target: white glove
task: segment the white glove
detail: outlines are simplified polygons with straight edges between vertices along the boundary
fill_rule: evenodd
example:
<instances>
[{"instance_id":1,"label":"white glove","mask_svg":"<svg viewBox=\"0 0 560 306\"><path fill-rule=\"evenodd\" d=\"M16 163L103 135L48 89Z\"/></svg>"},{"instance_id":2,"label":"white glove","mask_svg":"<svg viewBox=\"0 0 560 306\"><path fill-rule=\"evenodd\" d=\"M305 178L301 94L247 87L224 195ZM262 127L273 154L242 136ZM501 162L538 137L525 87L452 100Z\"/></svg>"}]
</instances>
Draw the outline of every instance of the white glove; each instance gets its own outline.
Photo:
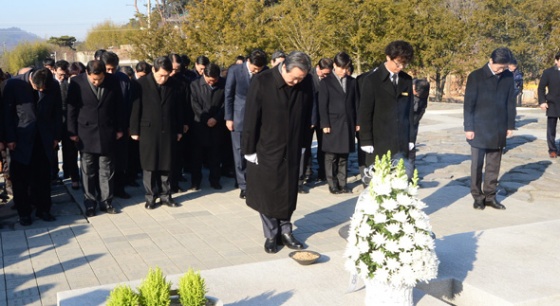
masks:
<instances>
[{"instance_id":1,"label":"white glove","mask_svg":"<svg viewBox=\"0 0 560 306\"><path fill-rule=\"evenodd\" d=\"M257 154L255 153L252 154L244 155L244 158L248 161L250 162L258 165L258 161Z\"/></svg>"},{"instance_id":2,"label":"white glove","mask_svg":"<svg viewBox=\"0 0 560 306\"><path fill-rule=\"evenodd\" d=\"M412 150L415 146L415 144L411 142L408 143L409 150Z\"/></svg>"},{"instance_id":3,"label":"white glove","mask_svg":"<svg viewBox=\"0 0 560 306\"><path fill-rule=\"evenodd\" d=\"M371 153L370 154L374 152L374 147L372 146L361 146L360 149L365 152L367 153Z\"/></svg>"}]
</instances>

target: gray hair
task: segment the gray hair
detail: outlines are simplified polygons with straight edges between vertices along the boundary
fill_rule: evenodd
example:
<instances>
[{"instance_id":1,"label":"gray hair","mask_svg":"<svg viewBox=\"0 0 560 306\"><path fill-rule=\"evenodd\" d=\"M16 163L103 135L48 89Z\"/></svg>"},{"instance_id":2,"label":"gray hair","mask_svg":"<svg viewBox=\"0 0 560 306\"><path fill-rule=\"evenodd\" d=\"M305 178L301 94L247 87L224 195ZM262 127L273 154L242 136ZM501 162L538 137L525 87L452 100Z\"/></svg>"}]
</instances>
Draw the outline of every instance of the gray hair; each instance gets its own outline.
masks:
<instances>
[{"instance_id":1,"label":"gray hair","mask_svg":"<svg viewBox=\"0 0 560 306\"><path fill-rule=\"evenodd\" d=\"M303 52L299 51L294 51L287 55L287 56L284 62L285 68L286 66L286 71L289 72L294 68L296 67L307 73L311 72L311 60L309 56Z\"/></svg>"}]
</instances>

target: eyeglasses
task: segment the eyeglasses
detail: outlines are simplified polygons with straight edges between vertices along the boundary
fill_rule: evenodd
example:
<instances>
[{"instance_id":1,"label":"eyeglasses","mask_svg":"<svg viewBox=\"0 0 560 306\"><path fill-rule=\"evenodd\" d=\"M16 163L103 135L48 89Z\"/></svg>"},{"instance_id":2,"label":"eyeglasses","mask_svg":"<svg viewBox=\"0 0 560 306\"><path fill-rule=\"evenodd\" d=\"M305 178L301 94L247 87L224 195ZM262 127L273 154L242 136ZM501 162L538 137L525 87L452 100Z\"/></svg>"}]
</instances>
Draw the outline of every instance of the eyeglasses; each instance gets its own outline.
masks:
<instances>
[{"instance_id":1,"label":"eyeglasses","mask_svg":"<svg viewBox=\"0 0 560 306\"><path fill-rule=\"evenodd\" d=\"M402 69L406 68L408 65L408 63L404 63L404 64L398 62L393 59L390 60L398 67L396 68Z\"/></svg>"}]
</instances>

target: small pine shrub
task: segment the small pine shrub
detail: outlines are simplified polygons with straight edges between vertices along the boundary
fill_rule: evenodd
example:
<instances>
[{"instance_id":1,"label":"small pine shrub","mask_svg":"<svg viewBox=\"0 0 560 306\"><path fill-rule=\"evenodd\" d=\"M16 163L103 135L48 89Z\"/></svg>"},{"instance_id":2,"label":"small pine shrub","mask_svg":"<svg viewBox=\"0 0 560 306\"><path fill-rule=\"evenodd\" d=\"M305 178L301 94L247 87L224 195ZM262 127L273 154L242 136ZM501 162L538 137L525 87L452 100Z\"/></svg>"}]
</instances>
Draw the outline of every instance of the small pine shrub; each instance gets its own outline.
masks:
<instances>
[{"instance_id":1,"label":"small pine shrub","mask_svg":"<svg viewBox=\"0 0 560 306\"><path fill-rule=\"evenodd\" d=\"M206 296L207 291L204 279L201 277L199 272L195 272L191 267L185 274L184 276L180 278L178 291L179 293L179 300L183 306L202 306L206 305Z\"/></svg>"},{"instance_id":2,"label":"small pine shrub","mask_svg":"<svg viewBox=\"0 0 560 306\"><path fill-rule=\"evenodd\" d=\"M140 299L137 293L134 292L130 286L126 285L119 285L112 290L107 300L107 306L135 306L140 304Z\"/></svg>"},{"instance_id":3,"label":"small pine shrub","mask_svg":"<svg viewBox=\"0 0 560 306\"><path fill-rule=\"evenodd\" d=\"M159 267L154 268L156 269L150 269L147 276L138 288L140 295L140 299L141 305L146 306L170 306L170 296L171 282L167 282L165 277Z\"/></svg>"}]
</instances>

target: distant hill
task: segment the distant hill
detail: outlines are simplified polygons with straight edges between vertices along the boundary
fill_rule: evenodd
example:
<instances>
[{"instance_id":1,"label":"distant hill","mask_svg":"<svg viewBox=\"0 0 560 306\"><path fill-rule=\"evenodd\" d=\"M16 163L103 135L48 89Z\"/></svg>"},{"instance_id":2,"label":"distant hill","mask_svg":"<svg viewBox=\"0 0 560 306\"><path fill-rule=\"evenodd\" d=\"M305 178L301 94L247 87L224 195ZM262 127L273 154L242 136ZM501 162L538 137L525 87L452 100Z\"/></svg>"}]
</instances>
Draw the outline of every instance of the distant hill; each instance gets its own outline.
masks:
<instances>
[{"instance_id":1,"label":"distant hill","mask_svg":"<svg viewBox=\"0 0 560 306\"><path fill-rule=\"evenodd\" d=\"M39 36L25 31L19 28L13 27L12 28L0 29L0 54L4 50L9 51L18 44L22 42L29 41L38 41L43 40Z\"/></svg>"}]
</instances>

